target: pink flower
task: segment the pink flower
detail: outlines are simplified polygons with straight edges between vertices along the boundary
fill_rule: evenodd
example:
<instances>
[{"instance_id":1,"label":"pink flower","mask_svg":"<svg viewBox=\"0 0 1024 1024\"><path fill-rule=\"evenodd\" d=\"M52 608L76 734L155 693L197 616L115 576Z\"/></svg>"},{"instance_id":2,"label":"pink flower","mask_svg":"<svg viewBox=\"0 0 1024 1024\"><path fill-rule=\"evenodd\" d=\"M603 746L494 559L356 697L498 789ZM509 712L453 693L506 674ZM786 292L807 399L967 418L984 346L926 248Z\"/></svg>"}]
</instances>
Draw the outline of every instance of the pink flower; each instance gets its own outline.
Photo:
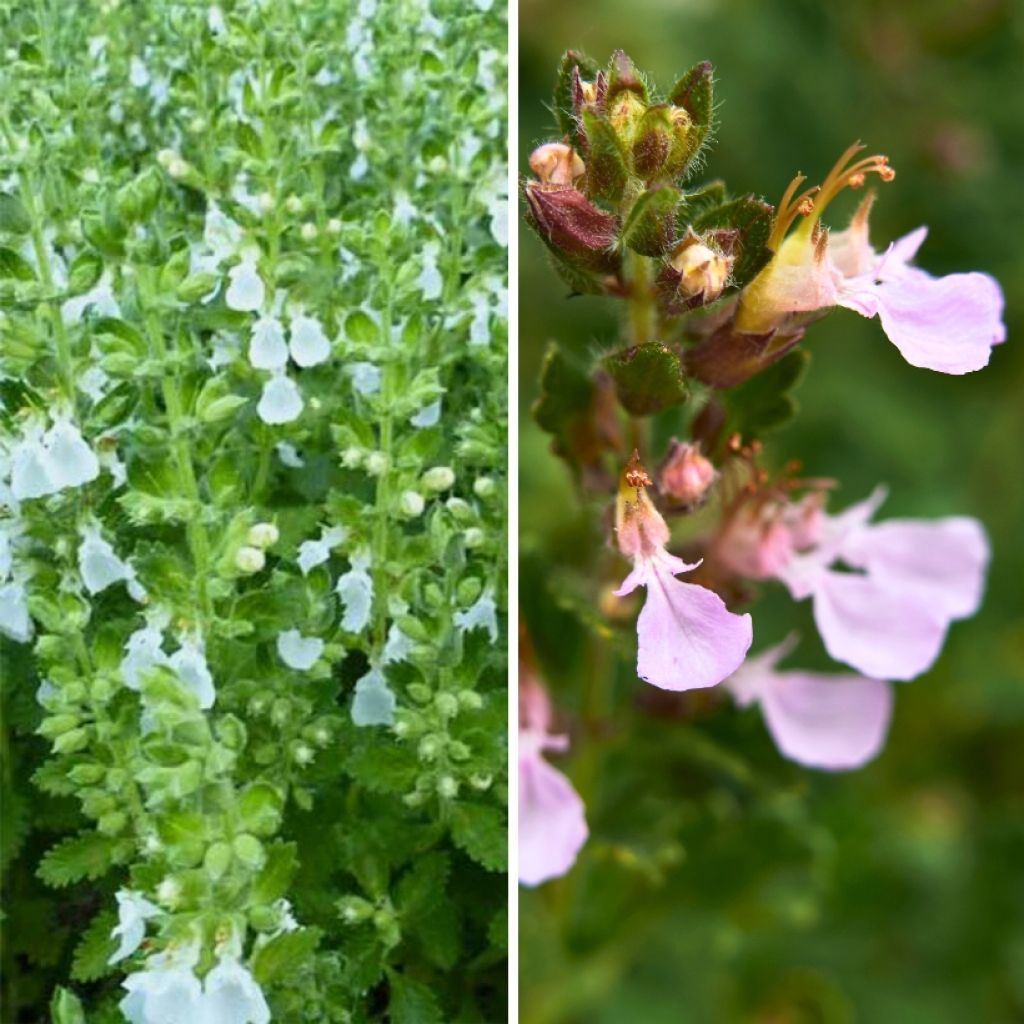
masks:
<instances>
[{"instance_id":1,"label":"pink flower","mask_svg":"<svg viewBox=\"0 0 1024 1024\"><path fill-rule=\"evenodd\" d=\"M703 500L717 475L713 465L701 452L699 444L684 443L673 438L665 459L658 471L658 490L664 496L684 506L694 505Z\"/></svg>"},{"instance_id":2,"label":"pink flower","mask_svg":"<svg viewBox=\"0 0 1024 1024\"><path fill-rule=\"evenodd\" d=\"M1002 290L993 278L980 272L960 273L936 278L910 264L928 232L923 226L891 244L883 254L875 251L868 241L868 219L873 196L866 197L846 230L830 235L820 222L822 211L844 188L862 186L867 173L877 173L885 182L895 177L884 156L874 156L851 163L859 144L848 148L819 188L796 193L804 179L798 175L780 204L769 245L776 255L742 293L736 319L738 330L759 335L779 329L794 315L843 306L868 318L878 316L884 331L909 364L951 374L964 374L986 366L993 346L1006 340ZM792 235L785 235L798 216L804 218Z\"/></svg>"},{"instance_id":3,"label":"pink flower","mask_svg":"<svg viewBox=\"0 0 1024 1024\"><path fill-rule=\"evenodd\" d=\"M778 502L761 505L756 519L736 515L718 541L720 560L735 572L755 578L775 577L785 584L795 600L813 599L815 621L829 655L877 679L909 680L926 671L938 657L950 622L972 615L980 605L990 550L982 525L968 517L952 517L934 521L892 520L877 525L869 522L886 495L880 487L870 497L836 516L807 517L809 498L795 505ZM782 529L789 533L789 555L763 559L764 566L750 554L769 544L768 531Z\"/></svg>"},{"instance_id":4,"label":"pink flower","mask_svg":"<svg viewBox=\"0 0 1024 1024\"><path fill-rule=\"evenodd\" d=\"M641 679L659 688L678 691L716 686L740 666L752 641L751 616L731 613L718 595L702 586L680 582L675 575L698 568L667 552L668 525L650 502L644 488L650 481L635 455L625 473L617 504L616 527L618 544L622 553L633 559L634 567L615 594L623 597L642 585L647 589L647 599L637 621L638 643L637 673Z\"/></svg>"},{"instance_id":5,"label":"pink flower","mask_svg":"<svg viewBox=\"0 0 1024 1024\"><path fill-rule=\"evenodd\" d=\"M588 834L584 804L566 776L548 764L542 754L546 751L565 752L568 748L568 737L550 735L551 715L550 702L541 685L531 673L521 670L520 681L519 773L519 882L527 886L535 886L565 874L571 869Z\"/></svg>"},{"instance_id":6,"label":"pink flower","mask_svg":"<svg viewBox=\"0 0 1024 1024\"><path fill-rule=\"evenodd\" d=\"M760 704L767 727L781 753L787 758L809 767L834 771L858 768L876 756L883 745L890 721L893 701L890 683L853 674L835 675L796 671L776 671L776 665L795 647L796 637L791 635L786 641L748 660L725 684L741 707Z\"/></svg>"}]
</instances>

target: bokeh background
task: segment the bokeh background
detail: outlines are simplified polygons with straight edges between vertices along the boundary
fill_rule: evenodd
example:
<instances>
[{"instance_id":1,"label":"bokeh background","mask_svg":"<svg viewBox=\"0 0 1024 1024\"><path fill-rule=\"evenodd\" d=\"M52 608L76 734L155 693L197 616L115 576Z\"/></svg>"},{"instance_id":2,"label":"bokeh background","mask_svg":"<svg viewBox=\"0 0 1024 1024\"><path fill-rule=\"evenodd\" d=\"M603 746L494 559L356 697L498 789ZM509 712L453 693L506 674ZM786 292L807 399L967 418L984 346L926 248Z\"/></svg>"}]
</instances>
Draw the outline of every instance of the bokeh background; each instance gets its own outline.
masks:
<instances>
[{"instance_id":1,"label":"bokeh background","mask_svg":"<svg viewBox=\"0 0 1024 1024\"><path fill-rule=\"evenodd\" d=\"M522 228L520 330L522 604L543 674L574 735L577 754L561 762L588 800L593 839L570 878L522 894L520 934L522 1019L529 1024L702 1024L706 1022L928 1024L1024 1021L1024 206L1024 5L997 0L814 3L803 0L525 0L520 5L520 171L532 146L554 136L550 91L559 54L570 45L603 60L621 46L666 90L689 65L707 57L717 66L718 131L706 172L775 202L796 170L820 180L842 148L857 137L890 156L898 178L881 190L872 221L876 245L927 223L931 232L918 260L934 273L983 268L1004 286L1010 339L982 372L958 379L911 368L873 323L839 310L809 331L810 371L799 391L801 415L770 440L775 458L801 457L810 473L840 478L839 505L860 499L880 480L892 489L882 515L977 515L987 526L995 549L985 606L973 620L954 625L942 660L928 675L900 687L887 749L871 766L850 775L812 774L784 763L771 745L757 713L653 714L630 667L631 628L602 638L603 622L588 622L586 579L602 540L597 509L582 502L529 415L543 350L551 338L584 355L614 344L618 311L609 300L567 297L531 234ZM769 592L755 614L755 644L777 640L793 624L813 634L806 611ZM826 665L808 635L800 663ZM841 227L850 202L825 218Z\"/></svg>"}]
</instances>

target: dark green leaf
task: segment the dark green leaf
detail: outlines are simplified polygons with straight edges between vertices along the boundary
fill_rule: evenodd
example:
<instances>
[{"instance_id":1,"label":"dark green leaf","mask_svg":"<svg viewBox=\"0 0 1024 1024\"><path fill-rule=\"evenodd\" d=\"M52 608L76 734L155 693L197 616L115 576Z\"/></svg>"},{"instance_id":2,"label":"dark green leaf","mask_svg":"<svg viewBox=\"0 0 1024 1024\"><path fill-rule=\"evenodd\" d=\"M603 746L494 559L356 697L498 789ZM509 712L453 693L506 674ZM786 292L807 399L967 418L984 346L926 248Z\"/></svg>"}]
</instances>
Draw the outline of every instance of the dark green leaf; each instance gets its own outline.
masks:
<instances>
[{"instance_id":1,"label":"dark green leaf","mask_svg":"<svg viewBox=\"0 0 1024 1024\"><path fill-rule=\"evenodd\" d=\"M627 246L636 252L646 256L657 257L664 255L674 239L675 229L675 212L681 200L681 192L670 185L649 190L641 195L633 207L623 230L622 239Z\"/></svg>"},{"instance_id":2,"label":"dark green leaf","mask_svg":"<svg viewBox=\"0 0 1024 1024\"><path fill-rule=\"evenodd\" d=\"M99 281L103 268L102 260L93 252L85 250L76 257L69 268L68 281L68 291L73 295L78 295L89 291Z\"/></svg>"},{"instance_id":3,"label":"dark green leaf","mask_svg":"<svg viewBox=\"0 0 1024 1024\"><path fill-rule=\"evenodd\" d=\"M27 234L31 229L31 222L25 209L20 200L16 197L6 193L0 193L0 232L18 235Z\"/></svg>"},{"instance_id":4,"label":"dark green leaf","mask_svg":"<svg viewBox=\"0 0 1024 1024\"><path fill-rule=\"evenodd\" d=\"M321 933L318 928L304 928L283 933L272 939L255 953L252 959L252 970L255 978L262 986L293 973L315 950L320 941Z\"/></svg>"},{"instance_id":5,"label":"dark green leaf","mask_svg":"<svg viewBox=\"0 0 1024 1024\"><path fill-rule=\"evenodd\" d=\"M56 888L60 888L81 880L98 878L131 852L131 845L121 840L95 833L84 833L65 839L45 854L37 870L38 877L46 884Z\"/></svg>"},{"instance_id":6,"label":"dark green leaf","mask_svg":"<svg viewBox=\"0 0 1024 1024\"><path fill-rule=\"evenodd\" d=\"M620 402L632 416L647 416L683 402L688 394L680 357L661 343L653 342L620 350L605 358L604 363L614 381Z\"/></svg>"},{"instance_id":7,"label":"dark green leaf","mask_svg":"<svg viewBox=\"0 0 1024 1024\"><path fill-rule=\"evenodd\" d=\"M111 938L111 932L117 921L116 913L105 909L95 916L83 934L74 951L71 973L72 979L79 982L91 982L114 972L118 968L108 963L109 958L117 948L118 942Z\"/></svg>"},{"instance_id":8,"label":"dark green leaf","mask_svg":"<svg viewBox=\"0 0 1024 1024\"><path fill-rule=\"evenodd\" d=\"M805 349L795 349L765 370L738 387L722 393L728 412L727 435L738 431L746 442L785 424L793 417L797 408L796 402L790 393L798 385L811 358Z\"/></svg>"},{"instance_id":9,"label":"dark green leaf","mask_svg":"<svg viewBox=\"0 0 1024 1024\"><path fill-rule=\"evenodd\" d=\"M391 1024L441 1024L443 1017L441 1009L430 988L422 982L396 971L388 971L390 992L389 1013Z\"/></svg>"},{"instance_id":10,"label":"dark green leaf","mask_svg":"<svg viewBox=\"0 0 1024 1024\"><path fill-rule=\"evenodd\" d=\"M31 265L18 253L12 249L0 246L0 278L10 278L23 281L36 281L36 275Z\"/></svg>"},{"instance_id":11,"label":"dark green leaf","mask_svg":"<svg viewBox=\"0 0 1024 1024\"><path fill-rule=\"evenodd\" d=\"M459 803L454 806L451 816L452 836L456 844L480 864L492 871L504 871L507 866L507 815L496 806L476 803Z\"/></svg>"},{"instance_id":12,"label":"dark green leaf","mask_svg":"<svg viewBox=\"0 0 1024 1024\"><path fill-rule=\"evenodd\" d=\"M766 244L771 232L774 210L771 205L750 194L707 209L695 219L694 228L699 232L719 228L731 228L740 231L732 277L733 283L740 287L748 283L769 260L771 253Z\"/></svg>"}]
</instances>

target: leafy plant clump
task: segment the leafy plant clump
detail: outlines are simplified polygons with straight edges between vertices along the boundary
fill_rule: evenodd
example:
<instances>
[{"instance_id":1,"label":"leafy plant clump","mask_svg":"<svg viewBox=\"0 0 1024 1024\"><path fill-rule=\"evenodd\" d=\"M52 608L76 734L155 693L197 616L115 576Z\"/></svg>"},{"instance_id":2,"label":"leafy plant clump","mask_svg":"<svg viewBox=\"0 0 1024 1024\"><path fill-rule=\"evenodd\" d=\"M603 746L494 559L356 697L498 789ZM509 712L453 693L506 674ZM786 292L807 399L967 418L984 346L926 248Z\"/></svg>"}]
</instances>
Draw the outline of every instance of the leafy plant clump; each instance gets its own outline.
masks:
<instances>
[{"instance_id":1,"label":"leafy plant clump","mask_svg":"<svg viewBox=\"0 0 1024 1024\"><path fill-rule=\"evenodd\" d=\"M200 5L152 0L144 4L1 5L0 217L0 649L3 709L4 1019L60 1022L274 1020L434 1022L503 1020L506 932L506 363L507 359L505 13L485 0L372 0Z\"/></svg>"}]
</instances>

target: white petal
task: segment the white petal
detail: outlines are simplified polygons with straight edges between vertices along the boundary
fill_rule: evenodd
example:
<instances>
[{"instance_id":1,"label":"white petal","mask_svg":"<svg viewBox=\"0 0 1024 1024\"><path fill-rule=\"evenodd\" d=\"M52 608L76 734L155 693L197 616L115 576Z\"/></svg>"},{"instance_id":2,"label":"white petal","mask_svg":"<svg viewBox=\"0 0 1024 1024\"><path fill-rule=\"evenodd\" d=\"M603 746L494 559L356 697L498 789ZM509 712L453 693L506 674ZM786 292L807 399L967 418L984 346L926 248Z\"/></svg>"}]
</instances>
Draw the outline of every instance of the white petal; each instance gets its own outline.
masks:
<instances>
[{"instance_id":1,"label":"white petal","mask_svg":"<svg viewBox=\"0 0 1024 1024\"><path fill-rule=\"evenodd\" d=\"M229 273L229 285L225 298L226 306L237 311L257 311L262 308L265 298L265 287L254 263L248 259L230 269Z\"/></svg>"},{"instance_id":2,"label":"white petal","mask_svg":"<svg viewBox=\"0 0 1024 1024\"><path fill-rule=\"evenodd\" d=\"M282 441L276 445L276 449L278 456L283 464L289 468L302 468L305 464L294 445L288 442Z\"/></svg>"},{"instance_id":3,"label":"white petal","mask_svg":"<svg viewBox=\"0 0 1024 1024\"><path fill-rule=\"evenodd\" d=\"M358 393L368 396L379 393L381 382L381 369L374 364L366 362L354 362L345 367L351 376L353 387Z\"/></svg>"},{"instance_id":4,"label":"white petal","mask_svg":"<svg viewBox=\"0 0 1024 1024\"><path fill-rule=\"evenodd\" d=\"M272 378L265 383L257 409L258 416L265 424L276 425L291 422L298 418L303 408L303 400L297 384L287 376L281 375Z\"/></svg>"},{"instance_id":5,"label":"white petal","mask_svg":"<svg viewBox=\"0 0 1024 1024\"><path fill-rule=\"evenodd\" d=\"M0 586L0 632L17 642L28 642L33 637L33 626L29 613L26 591L23 583L13 581Z\"/></svg>"},{"instance_id":6,"label":"white petal","mask_svg":"<svg viewBox=\"0 0 1024 1024\"><path fill-rule=\"evenodd\" d=\"M288 347L285 341L283 325L274 317L262 317L253 324L249 349L249 361L254 368L266 370L282 369L288 362Z\"/></svg>"},{"instance_id":7,"label":"white petal","mask_svg":"<svg viewBox=\"0 0 1024 1024\"><path fill-rule=\"evenodd\" d=\"M283 662L290 668L301 671L308 671L318 660L323 652L324 644L323 640L314 637L304 638L296 628L280 633L277 638L277 651Z\"/></svg>"},{"instance_id":8,"label":"white petal","mask_svg":"<svg viewBox=\"0 0 1024 1024\"><path fill-rule=\"evenodd\" d=\"M442 399L437 399L436 401L422 408L414 415L410 419L410 424L415 427L420 428L426 428L434 426L439 422L442 406Z\"/></svg>"},{"instance_id":9,"label":"white petal","mask_svg":"<svg viewBox=\"0 0 1024 1024\"><path fill-rule=\"evenodd\" d=\"M393 725L396 702L395 696L388 687L384 675L377 669L372 669L357 682L351 710L352 721L358 726L385 725Z\"/></svg>"},{"instance_id":10,"label":"white petal","mask_svg":"<svg viewBox=\"0 0 1024 1024\"><path fill-rule=\"evenodd\" d=\"M118 557L109 542L104 539L95 528L85 532L78 550L78 563L84 585L90 594L97 594L116 582L129 579L132 575L129 566Z\"/></svg>"},{"instance_id":11,"label":"white petal","mask_svg":"<svg viewBox=\"0 0 1024 1024\"><path fill-rule=\"evenodd\" d=\"M405 661L416 643L393 622L389 629L381 661L382 665Z\"/></svg>"},{"instance_id":12,"label":"white petal","mask_svg":"<svg viewBox=\"0 0 1024 1024\"><path fill-rule=\"evenodd\" d=\"M170 657L168 664L176 673L180 681L193 691L198 699L200 708L207 709L213 706L216 696L213 680L203 651L192 639L186 639L179 650Z\"/></svg>"},{"instance_id":13,"label":"white petal","mask_svg":"<svg viewBox=\"0 0 1024 1024\"><path fill-rule=\"evenodd\" d=\"M373 581L365 567L357 567L353 559L353 568L339 578L335 590L345 607L340 626L349 633L361 633L369 622L372 607L373 593Z\"/></svg>"},{"instance_id":14,"label":"white petal","mask_svg":"<svg viewBox=\"0 0 1024 1024\"><path fill-rule=\"evenodd\" d=\"M298 366L305 368L323 363L330 357L331 351L330 344L318 319L306 316L295 316L291 321L289 346L292 358Z\"/></svg>"},{"instance_id":15,"label":"white petal","mask_svg":"<svg viewBox=\"0 0 1024 1024\"><path fill-rule=\"evenodd\" d=\"M47 471L57 490L67 487L78 487L97 478L99 472L99 463L95 454L85 441L77 427L68 421L63 420L55 423L44 439L46 450L46 465Z\"/></svg>"},{"instance_id":16,"label":"white petal","mask_svg":"<svg viewBox=\"0 0 1024 1024\"><path fill-rule=\"evenodd\" d=\"M268 1024L271 1018L269 1008L262 991L250 972L231 957L225 956L207 976L204 985L203 1009L205 1013L203 1020L213 1024Z\"/></svg>"},{"instance_id":17,"label":"white petal","mask_svg":"<svg viewBox=\"0 0 1024 1024\"><path fill-rule=\"evenodd\" d=\"M15 499L19 501L41 497L54 493L57 488L49 473L47 453L42 444L36 440L21 441L15 448L12 457L11 491Z\"/></svg>"},{"instance_id":18,"label":"white petal","mask_svg":"<svg viewBox=\"0 0 1024 1024\"><path fill-rule=\"evenodd\" d=\"M485 629L488 633L492 643L497 641L499 633L496 604L492 595L485 593L468 610L455 612L454 621L457 628L463 633L476 629Z\"/></svg>"}]
</instances>

